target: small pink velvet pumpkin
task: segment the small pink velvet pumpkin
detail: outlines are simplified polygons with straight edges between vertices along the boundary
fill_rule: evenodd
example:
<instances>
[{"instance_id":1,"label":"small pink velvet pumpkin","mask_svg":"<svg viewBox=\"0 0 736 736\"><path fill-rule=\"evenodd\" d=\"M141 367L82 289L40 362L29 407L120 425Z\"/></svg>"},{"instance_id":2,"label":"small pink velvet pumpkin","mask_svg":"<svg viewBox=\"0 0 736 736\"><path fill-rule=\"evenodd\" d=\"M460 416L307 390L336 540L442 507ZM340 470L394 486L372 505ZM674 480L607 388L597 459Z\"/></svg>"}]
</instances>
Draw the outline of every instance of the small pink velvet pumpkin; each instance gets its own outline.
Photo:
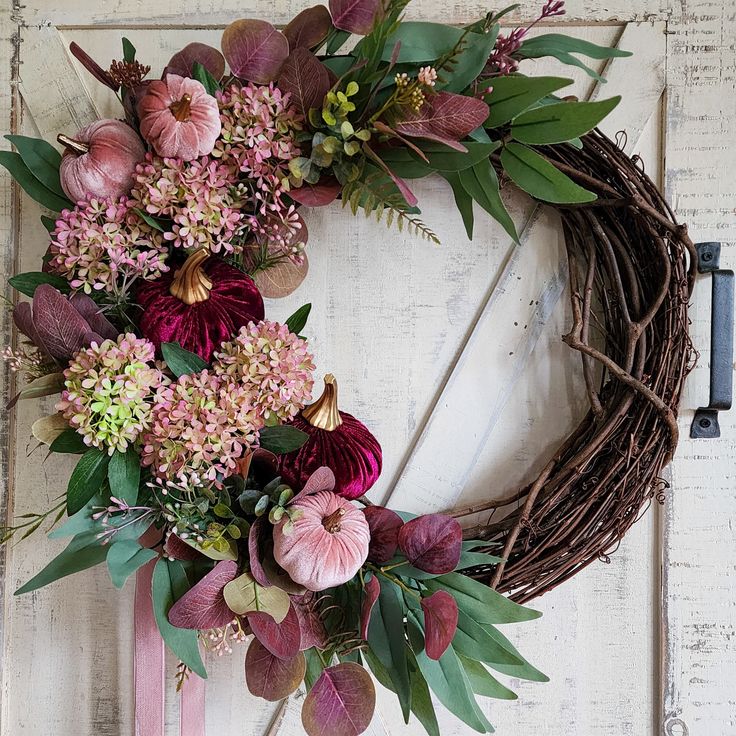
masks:
<instances>
[{"instance_id":1,"label":"small pink velvet pumpkin","mask_svg":"<svg viewBox=\"0 0 736 736\"><path fill-rule=\"evenodd\" d=\"M296 498L289 508L301 511L301 515L294 520L288 534L283 532L284 521L275 527L273 532L274 546L273 552L276 562L288 573L292 580L310 590L319 591L340 585L352 579L366 559L370 540L370 530L364 515L348 501L329 491L322 491Z\"/></svg>"},{"instance_id":2,"label":"small pink velvet pumpkin","mask_svg":"<svg viewBox=\"0 0 736 736\"><path fill-rule=\"evenodd\" d=\"M102 198L108 197L117 198L129 193L134 183L135 167L145 156L144 145L135 131L126 123L115 120L99 120L82 129L72 138L60 134L56 139L66 148L60 166L60 179L63 190L73 202L78 202L90 194Z\"/></svg>"},{"instance_id":3,"label":"small pink velvet pumpkin","mask_svg":"<svg viewBox=\"0 0 736 736\"><path fill-rule=\"evenodd\" d=\"M200 82L173 74L167 74L165 79L150 82L138 104L141 134L159 156L182 159L188 161L210 153L221 130L221 124L217 100L209 94Z\"/></svg>"}]
</instances>

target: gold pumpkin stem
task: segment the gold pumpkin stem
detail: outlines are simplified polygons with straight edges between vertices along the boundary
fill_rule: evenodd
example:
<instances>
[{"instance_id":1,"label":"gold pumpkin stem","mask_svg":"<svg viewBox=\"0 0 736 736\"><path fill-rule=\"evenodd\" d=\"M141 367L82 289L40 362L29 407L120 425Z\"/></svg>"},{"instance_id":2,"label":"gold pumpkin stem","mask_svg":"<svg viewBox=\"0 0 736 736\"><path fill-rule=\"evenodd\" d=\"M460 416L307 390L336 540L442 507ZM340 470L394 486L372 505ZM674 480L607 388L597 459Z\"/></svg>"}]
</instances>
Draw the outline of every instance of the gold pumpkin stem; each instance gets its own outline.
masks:
<instances>
[{"instance_id":1,"label":"gold pumpkin stem","mask_svg":"<svg viewBox=\"0 0 736 736\"><path fill-rule=\"evenodd\" d=\"M340 520L345 514L345 509L340 508L322 520L322 525L329 533L333 534L341 530L341 525Z\"/></svg>"},{"instance_id":2,"label":"gold pumpkin stem","mask_svg":"<svg viewBox=\"0 0 736 736\"><path fill-rule=\"evenodd\" d=\"M333 431L342 425L343 421L340 415L337 402L337 382L333 374L327 374L324 378L324 382L325 386L323 394L313 403L305 408L302 412L303 418L313 426L328 431Z\"/></svg>"},{"instance_id":3,"label":"gold pumpkin stem","mask_svg":"<svg viewBox=\"0 0 736 736\"><path fill-rule=\"evenodd\" d=\"M81 155L87 153L89 150L89 145L83 142L74 139L63 134L58 134L56 140L68 150L77 155Z\"/></svg>"},{"instance_id":4,"label":"gold pumpkin stem","mask_svg":"<svg viewBox=\"0 0 736 736\"><path fill-rule=\"evenodd\" d=\"M170 104L169 108L177 121L182 122L189 121L191 105L191 95L185 93L180 100L175 101Z\"/></svg>"},{"instance_id":5,"label":"gold pumpkin stem","mask_svg":"<svg viewBox=\"0 0 736 736\"><path fill-rule=\"evenodd\" d=\"M209 256L208 249L202 248L191 254L175 274L169 290L170 294L188 305L206 301L209 297L213 284L202 268L203 263Z\"/></svg>"}]
</instances>

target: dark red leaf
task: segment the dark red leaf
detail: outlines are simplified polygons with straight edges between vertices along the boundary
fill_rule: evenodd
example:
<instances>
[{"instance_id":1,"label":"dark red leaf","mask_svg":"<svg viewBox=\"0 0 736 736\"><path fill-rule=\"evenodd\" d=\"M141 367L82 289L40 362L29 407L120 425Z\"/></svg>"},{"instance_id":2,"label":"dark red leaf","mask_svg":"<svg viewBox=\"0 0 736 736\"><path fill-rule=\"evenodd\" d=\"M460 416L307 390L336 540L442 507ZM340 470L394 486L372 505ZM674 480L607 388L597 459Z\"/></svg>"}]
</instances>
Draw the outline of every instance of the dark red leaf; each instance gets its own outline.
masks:
<instances>
[{"instance_id":1,"label":"dark red leaf","mask_svg":"<svg viewBox=\"0 0 736 736\"><path fill-rule=\"evenodd\" d=\"M356 663L346 662L324 669L305 699L302 710L302 722L308 736L357 736L365 731L370 724L375 708L375 689L372 679L365 669Z\"/></svg>"},{"instance_id":2,"label":"dark red leaf","mask_svg":"<svg viewBox=\"0 0 736 736\"><path fill-rule=\"evenodd\" d=\"M439 590L429 596L421 599L421 604L424 614L425 644L425 650L428 657L435 660L440 658L452 641L457 627L458 615L458 606L454 598L448 591Z\"/></svg>"},{"instance_id":3,"label":"dark red leaf","mask_svg":"<svg viewBox=\"0 0 736 736\"><path fill-rule=\"evenodd\" d=\"M372 29L376 20L383 15L383 4L381 0L329 0L329 7L335 27L358 35L367 35Z\"/></svg>"},{"instance_id":4,"label":"dark red leaf","mask_svg":"<svg viewBox=\"0 0 736 736\"><path fill-rule=\"evenodd\" d=\"M226 27L221 40L223 53L233 73L240 78L260 84L265 84L274 80L277 76L280 68L289 53L289 44L285 36L266 21L249 19L235 21Z\"/></svg>"},{"instance_id":5,"label":"dark red leaf","mask_svg":"<svg viewBox=\"0 0 736 736\"><path fill-rule=\"evenodd\" d=\"M327 69L308 48L300 47L293 50L284 63L279 74L279 86L282 91L290 93L292 102L305 117L311 108L321 108L324 97L329 90L331 85Z\"/></svg>"},{"instance_id":6,"label":"dark red leaf","mask_svg":"<svg viewBox=\"0 0 736 736\"><path fill-rule=\"evenodd\" d=\"M17 329L24 335L38 348L47 355L49 354L44 345L42 340L35 327L33 320L31 304L28 302L20 302L13 308L13 320Z\"/></svg>"},{"instance_id":7,"label":"dark red leaf","mask_svg":"<svg viewBox=\"0 0 736 736\"><path fill-rule=\"evenodd\" d=\"M381 506L368 506L363 511L370 529L370 540L368 556L369 561L379 564L384 564L394 557L398 544L398 532L405 522L393 511Z\"/></svg>"},{"instance_id":8,"label":"dark red leaf","mask_svg":"<svg viewBox=\"0 0 736 736\"><path fill-rule=\"evenodd\" d=\"M298 618L293 606L290 606L288 613L281 623L277 624L269 614L261 612L247 614L247 619L255 637L274 655L282 659L288 659L294 657L300 650L300 630Z\"/></svg>"},{"instance_id":9,"label":"dark red leaf","mask_svg":"<svg viewBox=\"0 0 736 736\"><path fill-rule=\"evenodd\" d=\"M448 516L437 514L431 514L418 517L407 522L400 529L398 535L398 545L412 565L426 572L434 574L442 574L450 572L457 566L462 549L462 529L457 520Z\"/></svg>"},{"instance_id":10,"label":"dark red leaf","mask_svg":"<svg viewBox=\"0 0 736 736\"><path fill-rule=\"evenodd\" d=\"M85 294L81 293L75 293L70 298L70 302L76 310L86 321L92 330L99 334L104 339L116 339L120 333L105 316L100 310L100 308L92 298Z\"/></svg>"},{"instance_id":11,"label":"dark red leaf","mask_svg":"<svg viewBox=\"0 0 736 736\"><path fill-rule=\"evenodd\" d=\"M397 132L407 136L423 138L440 142L456 150L463 151L468 150L458 142L482 124L488 116L489 109L486 103L476 98L447 92L441 92L430 97L418 111L406 106L402 108L401 117L394 121L393 126Z\"/></svg>"},{"instance_id":12,"label":"dark red leaf","mask_svg":"<svg viewBox=\"0 0 736 736\"><path fill-rule=\"evenodd\" d=\"M327 466L318 467L309 477L301 490L293 497L289 503L292 503L298 499L322 491L331 491L335 489L336 480L333 471Z\"/></svg>"},{"instance_id":13,"label":"dark red leaf","mask_svg":"<svg viewBox=\"0 0 736 736\"><path fill-rule=\"evenodd\" d=\"M312 49L324 41L332 27L332 20L329 12L324 5L316 5L302 11L284 27L283 32L288 41L291 50L301 47Z\"/></svg>"},{"instance_id":14,"label":"dark red leaf","mask_svg":"<svg viewBox=\"0 0 736 736\"><path fill-rule=\"evenodd\" d=\"M298 188L294 188L288 192L289 196L295 201L303 206L312 207L324 206L333 202L338 196L342 189L341 185L336 182L331 182L314 185L305 184Z\"/></svg>"},{"instance_id":15,"label":"dark red leaf","mask_svg":"<svg viewBox=\"0 0 736 736\"><path fill-rule=\"evenodd\" d=\"M367 640L368 636L368 631L372 610L380 594L380 583L377 576L373 575L365 585L364 596L363 602L361 607L360 622L360 635L362 639Z\"/></svg>"},{"instance_id":16,"label":"dark red leaf","mask_svg":"<svg viewBox=\"0 0 736 736\"><path fill-rule=\"evenodd\" d=\"M364 142L363 150L392 180L409 206L413 207L418 204L418 200L405 182L401 178L394 174L381 158Z\"/></svg>"},{"instance_id":17,"label":"dark red leaf","mask_svg":"<svg viewBox=\"0 0 736 736\"><path fill-rule=\"evenodd\" d=\"M272 702L282 700L297 689L304 677L306 666L305 656L299 651L295 656L288 659L282 659L275 656L254 637L249 647L245 659L245 673L247 687L252 694Z\"/></svg>"},{"instance_id":18,"label":"dark red leaf","mask_svg":"<svg viewBox=\"0 0 736 736\"><path fill-rule=\"evenodd\" d=\"M172 533L167 538L164 544L164 551L165 555L176 560L187 561L191 561L203 557L199 552L182 540L176 535Z\"/></svg>"},{"instance_id":19,"label":"dark red leaf","mask_svg":"<svg viewBox=\"0 0 736 736\"><path fill-rule=\"evenodd\" d=\"M250 567L250 571L254 579L261 585L265 587L270 587L271 583L264 570L261 561L260 551L265 520L264 517L259 517L250 527L248 538L248 550Z\"/></svg>"},{"instance_id":20,"label":"dark red leaf","mask_svg":"<svg viewBox=\"0 0 736 736\"><path fill-rule=\"evenodd\" d=\"M311 592L304 595L294 595L290 596L293 607L297 615L299 622L301 639L300 648L303 651L315 647L323 649L327 646L328 636L323 622L318 612L312 604L314 596Z\"/></svg>"},{"instance_id":21,"label":"dark red leaf","mask_svg":"<svg viewBox=\"0 0 736 736\"><path fill-rule=\"evenodd\" d=\"M201 630L222 627L233 621L235 615L226 604L223 594L224 586L238 576L238 567L236 562L229 560L224 560L220 562L173 605L168 614L169 622L174 626L181 628Z\"/></svg>"},{"instance_id":22,"label":"dark red leaf","mask_svg":"<svg viewBox=\"0 0 736 736\"><path fill-rule=\"evenodd\" d=\"M194 41L172 56L167 65L167 72L184 77L191 77L194 63L199 62L217 81L223 76L225 68L225 60L220 51L206 44Z\"/></svg>"},{"instance_id":23,"label":"dark red leaf","mask_svg":"<svg viewBox=\"0 0 736 736\"><path fill-rule=\"evenodd\" d=\"M71 42L69 49L72 54L92 76L104 85L117 92L120 86L109 76L111 75L103 69L85 52L75 42Z\"/></svg>"},{"instance_id":24,"label":"dark red leaf","mask_svg":"<svg viewBox=\"0 0 736 736\"><path fill-rule=\"evenodd\" d=\"M42 284L35 289L32 305L33 323L44 347L52 357L59 359L69 359L85 346L84 336L89 330L89 325L72 306L67 298L49 284Z\"/></svg>"}]
</instances>

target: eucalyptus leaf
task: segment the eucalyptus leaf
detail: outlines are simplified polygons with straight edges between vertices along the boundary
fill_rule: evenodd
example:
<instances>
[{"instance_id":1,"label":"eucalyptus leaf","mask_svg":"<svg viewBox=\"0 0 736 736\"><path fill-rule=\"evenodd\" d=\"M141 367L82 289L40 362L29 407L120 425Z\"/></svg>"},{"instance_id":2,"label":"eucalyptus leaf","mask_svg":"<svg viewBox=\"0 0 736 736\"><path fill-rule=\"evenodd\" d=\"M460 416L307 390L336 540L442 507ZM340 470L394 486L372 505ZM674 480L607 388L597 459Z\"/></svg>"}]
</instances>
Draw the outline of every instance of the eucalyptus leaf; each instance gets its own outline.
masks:
<instances>
[{"instance_id":1,"label":"eucalyptus leaf","mask_svg":"<svg viewBox=\"0 0 736 736\"><path fill-rule=\"evenodd\" d=\"M621 99L620 95L612 98L596 102L562 102L529 110L514 118L511 128L511 134L515 140L527 144L542 145L560 143L574 139L588 132L598 125L617 105Z\"/></svg>"},{"instance_id":2,"label":"eucalyptus leaf","mask_svg":"<svg viewBox=\"0 0 736 736\"><path fill-rule=\"evenodd\" d=\"M161 558L155 563L152 582L152 599L154 615L159 631L167 646L182 662L203 679L207 678L206 670L200 654L198 632L194 630L174 627L168 620L168 613L173 604L185 594L190 586L183 566L180 561Z\"/></svg>"},{"instance_id":3,"label":"eucalyptus leaf","mask_svg":"<svg viewBox=\"0 0 736 736\"><path fill-rule=\"evenodd\" d=\"M407 21L400 24L386 42L381 57L383 61L389 61L392 56L394 47L397 42L401 43L397 63L415 63L435 61L448 52L456 45L464 33L463 29L439 23L415 21Z\"/></svg>"},{"instance_id":4,"label":"eucalyptus leaf","mask_svg":"<svg viewBox=\"0 0 736 736\"><path fill-rule=\"evenodd\" d=\"M145 564L159 555L153 550L142 547L137 540L121 540L113 543L110 547L107 557L108 570L113 584L116 588L122 588L128 577Z\"/></svg>"},{"instance_id":5,"label":"eucalyptus leaf","mask_svg":"<svg viewBox=\"0 0 736 736\"><path fill-rule=\"evenodd\" d=\"M37 287L43 284L49 284L58 290L63 293L69 293L71 288L67 280L57 275L43 272L25 272L27 273L18 274L9 278L8 283L19 292L27 296L32 297Z\"/></svg>"},{"instance_id":6,"label":"eucalyptus leaf","mask_svg":"<svg viewBox=\"0 0 736 736\"><path fill-rule=\"evenodd\" d=\"M434 143L422 143L421 148L427 157L430 168L441 173L450 172L455 172L467 169L486 159L501 146L501 142L495 141L490 143L470 142L465 143L466 152L461 152L450 149L445 145Z\"/></svg>"},{"instance_id":7,"label":"eucalyptus leaf","mask_svg":"<svg viewBox=\"0 0 736 736\"><path fill-rule=\"evenodd\" d=\"M494 625L482 624L483 627L491 637L508 651L523 662L520 664L511 664L491 663L492 668L506 675L537 682L549 682L549 677L529 663L523 657L505 635L503 635Z\"/></svg>"},{"instance_id":8,"label":"eucalyptus leaf","mask_svg":"<svg viewBox=\"0 0 736 736\"><path fill-rule=\"evenodd\" d=\"M117 451L111 456L108 468L108 478L110 486L111 495L126 502L130 505L134 505L137 501L141 472L140 458L133 446L129 446L125 452Z\"/></svg>"},{"instance_id":9,"label":"eucalyptus leaf","mask_svg":"<svg viewBox=\"0 0 736 736\"><path fill-rule=\"evenodd\" d=\"M466 33L463 39L463 47L459 54L453 59L453 63L450 69L441 71L439 75L447 81L436 85L436 89L443 89L447 91L460 93L467 89L471 83L475 80L484 68L493 49L499 32L499 25L495 25L486 33Z\"/></svg>"},{"instance_id":10,"label":"eucalyptus leaf","mask_svg":"<svg viewBox=\"0 0 736 736\"><path fill-rule=\"evenodd\" d=\"M470 658L458 654L458 657L468 677L473 692L479 695L498 699L513 700L519 698L515 693L506 687L490 674L483 664Z\"/></svg>"},{"instance_id":11,"label":"eucalyptus leaf","mask_svg":"<svg viewBox=\"0 0 736 736\"><path fill-rule=\"evenodd\" d=\"M523 665L526 661L510 651L493 637L464 610L459 610L457 627L452 645L458 653L492 665Z\"/></svg>"},{"instance_id":12,"label":"eucalyptus leaf","mask_svg":"<svg viewBox=\"0 0 736 736\"><path fill-rule=\"evenodd\" d=\"M278 426L265 427L260 431L259 438L260 447L275 454L283 454L292 452L302 447L309 438L308 434L290 425L276 425Z\"/></svg>"},{"instance_id":13,"label":"eucalyptus leaf","mask_svg":"<svg viewBox=\"0 0 736 736\"><path fill-rule=\"evenodd\" d=\"M429 736L440 736L440 732L428 685L417 664L416 659L412 653L409 658L409 669L411 688L411 708L412 712L420 722Z\"/></svg>"},{"instance_id":14,"label":"eucalyptus leaf","mask_svg":"<svg viewBox=\"0 0 736 736\"><path fill-rule=\"evenodd\" d=\"M277 624L281 623L289 612L290 602L288 594L283 590L276 586L265 587L259 584L250 573L244 573L237 578L226 584L223 590L223 595L228 606L235 614L244 615L249 613L260 612L270 615Z\"/></svg>"},{"instance_id":15,"label":"eucalyptus leaf","mask_svg":"<svg viewBox=\"0 0 736 736\"><path fill-rule=\"evenodd\" d=\"M462 218L465 229L469 240L472 240L473 236L474 223L473 198L463 186L458 172L446 172L442 175L452 188L455 203Z\"/></svg>"},{"instance_id":16,"label":"eucalyptus leaf","mask_svg":"<svg viewBox=\"0 0 736 736\"><path fill-rule=\"evenodd\" d=\"M177 342L165 342L161 344L161 350L164 360L173 373L178 377L200 372L209 366L207 363L197 355L186 350Z\"/></svg>"},{"instance_id":17,"label":"eucalyptus leaf","mask_svg":"<svg viewBox=\"0 0 736 736\"><path fill-rule=\"evenodd\" d=\"M546 96L574 82L570 79L554 77L528 77L518 74L493 78L492 91L483 98L489 105L490 113L484 124L488 129L498 127L508 122Z\"/></svg>"},{"instance_id":18,"label":"eucalyptus leaf","mask_svg":"<svg viewBox=\"0 0 736 736\"><path fill-rule=\"evenodd\" d=\"M69 199L60 196L48 188L40 181L34 175L25 163L19 153L7 151L0 151L0 165L6 168L14 179L27 194L38 203L54 212L60 212L64 209L70 209L74 206Z\"/></svg>"},{"instance_id":19,"label":"eucalyptus leaf","mask_svg":"<svg viewBox=\"0 0 736 736\"><path fill-rule=\"evenodd\" d=\"M508 175L520 188L539 200L553 203L566 204L591 202L597 198L595 194L579 186L534 150L516 142L508 142L501 153L501 164Z\"/></svg>"},{"instance_id":20,"label":"eucalyptus leaf","mask_svg":"<svg viewBox=\"0 0 736 736\"><path fill-rule=\"evenodd\" d=\"M52 192L62 198L68 199L60 183L59 170L61 159L60 152L45 140L18 135L8 135L4 137L14 145L26 166L39 182Z\"/></svg>"},{"instance_id":21,"label":"eucalyptus leaf","mask_svg":"<svg viewBox=\"0 0 736 736\"><path fill-rule=\"evenodd\" d=\"M107 454L95 448L91 448L81 457L71 474L67 488L67 513L71 516L84 507L87 502L99 492L106 477L110 458Z\"/></svg>"}]
</instances>

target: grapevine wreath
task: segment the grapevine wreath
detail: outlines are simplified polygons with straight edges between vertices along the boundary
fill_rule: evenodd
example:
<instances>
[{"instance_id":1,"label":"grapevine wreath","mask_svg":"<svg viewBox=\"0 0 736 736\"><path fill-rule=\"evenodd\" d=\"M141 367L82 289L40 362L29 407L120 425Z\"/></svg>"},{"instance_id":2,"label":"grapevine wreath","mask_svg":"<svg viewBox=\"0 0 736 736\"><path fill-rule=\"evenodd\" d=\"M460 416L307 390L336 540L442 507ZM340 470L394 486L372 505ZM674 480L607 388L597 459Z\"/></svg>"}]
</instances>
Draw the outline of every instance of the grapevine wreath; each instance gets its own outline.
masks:
<instances>
[{"instance_id":1,"label":"grapevine wreath","mask_svg":"<svg viewBox=\"0 0 736 736\"><path fill-rule=\"evenodd\" d=\"M42 217L52 240L40 269L9 280L29 301L19 301L12 313L23 342L5 358L28 379L17 399L60 394L55 413L35 421L32 434L52 452L80 456L58 505L4 529L3 542L50 524L52 537L70 538L67 548L16 592L24 593L105 561L115 587L136 573L136 720L140 734L162 734L160 658L149 656L163 641L180 660L176 675L183 697L201 698L204 647L221 654L246 641L245 680L251 693L279 702L305 682L302 720L308 734L354 736L369 727L376 695L369 672L397 695L406 721L413 713L431 735L439 733L431 695L475 730L492 730L474 695L509 698L514 694L490 673L544 681L496 626L539 616L521 604L563 581L610 549L665 486L660 476L677 443L677 406L692 357L686 320L695 262L691 240L639 163L595 128L620 99L581 102L563 95L570 79L527 75L530 60L550 56L595 75L582 58L606 59L628 54L555 33L530 36L528 26L500 34L500 12L463 27L401 20L406 0L334 0L302 11L281 32L263 20L236 20L223 31L221 51L199 42L184 47L155 79L128 39L123 39L123 57L105 70L74 43L70 51L122 104L121 120L100 120L79 131L58 131L63 154L44 140L8 135L17 152L0 152L0 160L25 191L54 215ZM280 269L294 290L306 272L304 209L334 202L437 241L421 219L410 181L433 174L445 178L471 238L476 204L519 240L500 193L500 180L557 209L567 246L573 325L564 342L580 354L590 410L532 484L503 499L448 514L415 516L372 504L364 496L382 472L381 446L368 427L340 408L336 378L328 374L316 399L307 324L309 304L281 322L265 318L263 297L277 297L270 269ZM203 734L202 714L189 705L182 733ZM538 21L564 13L562 0L546 0ZM458 520L484 511L486 522L463 530Z\"/></svg>"}]
</instances>

